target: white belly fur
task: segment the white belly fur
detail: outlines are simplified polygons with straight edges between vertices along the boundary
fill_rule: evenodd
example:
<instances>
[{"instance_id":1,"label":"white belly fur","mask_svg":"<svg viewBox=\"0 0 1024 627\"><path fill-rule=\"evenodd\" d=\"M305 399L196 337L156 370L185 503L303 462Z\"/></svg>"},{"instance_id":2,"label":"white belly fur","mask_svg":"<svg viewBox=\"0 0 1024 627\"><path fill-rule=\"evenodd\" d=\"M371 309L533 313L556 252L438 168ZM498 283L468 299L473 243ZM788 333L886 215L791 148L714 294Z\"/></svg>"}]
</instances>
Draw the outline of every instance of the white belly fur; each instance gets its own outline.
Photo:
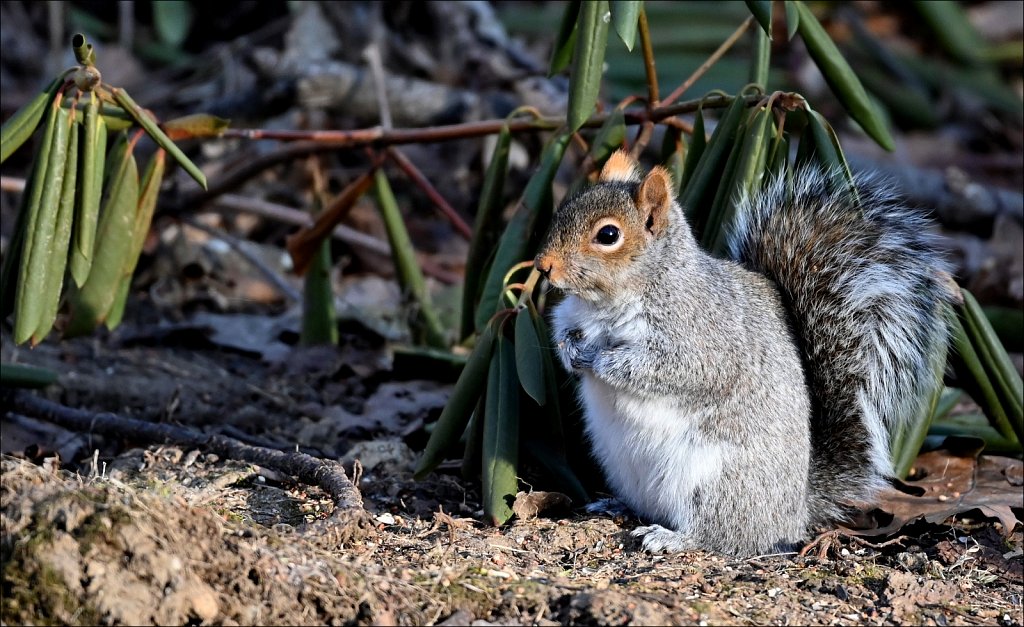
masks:
<instances>
[{"instance_id":1,"label":"white belly fur","mask_svg":"<svg viewBox=\"0 0 1024 627\"><path fill-rule=\"evenodd\" d=\"M717 481L728 451L725 443L709 441L698 427L707 418L700 409L690 410L664 398L641 398L614 388L590 374L581 376L581 398L585 408L587 431L610 484L617 497L642 517L650 517L643 522L654 522L670 526L676 530L686 530L690 525L692 495L695 489Z\"/></svg>"}]
</instances>

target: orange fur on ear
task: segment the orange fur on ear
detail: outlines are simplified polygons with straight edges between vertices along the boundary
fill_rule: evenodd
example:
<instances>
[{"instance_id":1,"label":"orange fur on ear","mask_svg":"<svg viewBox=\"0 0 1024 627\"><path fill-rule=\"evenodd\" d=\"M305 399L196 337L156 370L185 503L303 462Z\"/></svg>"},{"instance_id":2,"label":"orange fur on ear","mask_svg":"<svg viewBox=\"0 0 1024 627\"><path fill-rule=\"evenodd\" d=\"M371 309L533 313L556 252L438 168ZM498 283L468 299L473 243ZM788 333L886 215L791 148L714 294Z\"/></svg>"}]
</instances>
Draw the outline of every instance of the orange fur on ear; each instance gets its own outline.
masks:
<instances>
[{"instance_id":1,"label":"orange fur on ear","mask_svg":"<svg viewBox=\"0 0 1024 627\"><path fill-rule=\"evenodd\" d=\"M660 236L669 224L669 212L672 202L672 183L670 173L661 166L655 166L643 181L637 193L636 204L641 214L641 218L655 236Z\"/></svg>"},{"instance_id":2,"label":"orange fur on ear","mask_svg":"<svg viewBox=\"0 0 1024 627\"><path fill-rule=\"evenodd\" d=\"M613 153L606 162L601 171L599 179L601 182L616 181L631 182L637 179L636 172L637 164L629 155L626 151L620 149Z\"/></svg>"}]
</instances>

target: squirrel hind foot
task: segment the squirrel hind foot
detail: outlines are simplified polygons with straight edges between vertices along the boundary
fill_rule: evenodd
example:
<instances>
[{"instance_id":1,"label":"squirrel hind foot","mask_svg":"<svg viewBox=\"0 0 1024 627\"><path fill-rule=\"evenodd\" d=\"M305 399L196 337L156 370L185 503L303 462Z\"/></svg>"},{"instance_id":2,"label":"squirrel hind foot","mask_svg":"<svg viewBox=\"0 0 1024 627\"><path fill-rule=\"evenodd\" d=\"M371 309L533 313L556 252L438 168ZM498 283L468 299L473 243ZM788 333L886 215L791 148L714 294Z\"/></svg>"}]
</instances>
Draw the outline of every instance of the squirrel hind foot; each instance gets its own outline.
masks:
<instances>
[{"instance_id":1,"label":"squirrel hind foot","mask_svg":"<svg viewBox=\"0 0 1024 627\"><path fill-rule=\"evenodd\" d=\"M633 537L642 538L642 546L645 551L655 554L660 553L677 553L696 550L701 548L690 534L669 529L657 524L635 528L631 533Z\"/></svg>"}]
</instances>

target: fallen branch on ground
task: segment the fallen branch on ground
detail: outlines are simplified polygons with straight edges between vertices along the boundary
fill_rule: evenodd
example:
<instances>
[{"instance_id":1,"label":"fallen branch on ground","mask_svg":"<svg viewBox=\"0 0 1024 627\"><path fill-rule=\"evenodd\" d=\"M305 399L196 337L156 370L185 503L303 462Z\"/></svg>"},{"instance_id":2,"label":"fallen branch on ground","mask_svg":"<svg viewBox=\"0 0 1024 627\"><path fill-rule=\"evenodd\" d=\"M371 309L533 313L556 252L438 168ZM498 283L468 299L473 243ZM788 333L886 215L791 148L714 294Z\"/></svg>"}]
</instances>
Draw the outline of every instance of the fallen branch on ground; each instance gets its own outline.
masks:
<instances>
[{"instance_id":1,"label":"fallen branch on ground","mask_svg":"<svg viewBox=\"0 0 1024 627\"><path fill-rule=\"evenodd\" d=\"M303 453L281 451L247 444L223 435L207 434L191 428L176 425L153 423L119 416L112 413L95 413L68 407L40 397L25 390L0 388L0 407L4 413L15 412L53 423L72 430L148 442L193 447L228 458L242 461L290 475L303 483L321 488L329 495L335 505L329 519L303 524L303 531L324 536L337 543L345 543L354 536L354 525L363 526L371 521L363 508L361 495L339 462L317 458Z\"/></svg>"}]
</instances>

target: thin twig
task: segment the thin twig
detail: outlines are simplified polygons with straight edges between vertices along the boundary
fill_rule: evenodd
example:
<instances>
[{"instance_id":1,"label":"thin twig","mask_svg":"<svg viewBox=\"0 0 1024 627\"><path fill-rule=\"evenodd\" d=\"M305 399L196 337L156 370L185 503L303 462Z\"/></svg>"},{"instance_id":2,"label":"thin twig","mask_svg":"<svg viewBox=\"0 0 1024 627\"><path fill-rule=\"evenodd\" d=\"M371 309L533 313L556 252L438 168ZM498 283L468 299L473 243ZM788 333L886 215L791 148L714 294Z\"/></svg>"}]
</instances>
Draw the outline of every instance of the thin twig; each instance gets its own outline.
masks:
<instances>
[{"instance_id":1,"label":"thin twig","mask_svg":"<svg viewBox=\"0 0 1024 627\"><path fill-rule=\"evenodd\" d=\"M750 26L753 21L753 16L749 16L712 55L708 57L698 69L667 97L661 103L662 107L668 107L688 89L735 44Z\"/></svg>"},{"instance_id":2,"label":"thin twig","mask_svg":"<svg viewBox=\"0 0 1024 627\"><path fill-rule=\"evenodd\" d=\"M436 189L415 165L396 147L390 146L386 151L388 155L431 200L459 233L467 240L472 239L472 229Z\"/></svg>"},{"instance_id":3,"label":"thin twig","mask_svg":"<svg viewBox=\"0 0 1024 627\"><path fill-rule=\"evenodd\" d=\"M312 216L303 210L255 198L251 198L234 194L225 194L215 201L213 208L227 210L233 213L248 213L286 224L309 227L314 223ZM334 238L347 244L360 247L372 252L385 255L390 255L390 246L386 241L356 230L348 226L338 224L332 233Z\"/></svg>"},{"instance_id":4,"label":"thin twig","mask_svg":"<svg viewBox=\"0 0 1024 627\"><path fill-rule=\"evenodd\" d=\"M318 521L304 525L307 530L321 533L323 523L332 523L336 526L325 530L351 537L354 530L349 526L367 517L359 491L349 479L340 463L315 457L301 452L276 450L247 444L223 435L206 434L192 428L165 423L153 423L119 416L112 413L96 413L64 406L21 389L0 388L0 406L4 413L17 412L80 432L107 435L139 441L172 444L179 446L198 448L224 457L243 461L290 475L302 482L323 489L333 501L334 509L328 521Z\"/></svg>"},{"instance_id":5,"label":"thin twig","mask_svg":"<svg viewBox=\"0 0 1024 627\"><path fill-rule=\"evenodd\" d=\"M637 135L637 137L630 152L631 157L637 161L649 142L653 134L654 124L653 122L648 121L643 123Z\"/></svg>"},{"instance_id":6,"label":"thin twig","mask_svg":"<svg viewBox=\"0 0 1024 627\"><path fill-rule=\"evenodd\" d=\"M302 301L302 295L277 273L256 256L246 249L243 241L222 230L204 224L187 215L181 215L177 219L218 239L223 241L269 280L283 295L294 301Z\"/></svg>"},{"instance_id":7,"label":"thin twig","mask_svg":"<svg viewBox=\"0 0 1024 627\"><path fill-rule=\"evenodd\" d=\"M306 227L313 225L313 219L306 211L258 199L232 194L224 194L214 201L213 209L229 211L235 213L248 213L271 219L283 223ZM390 245L387 241L372 236L342 224L337 224L332 232L332 237L347 244L381 255L390 256L391 252ZM424 273L445 284L450 285L461 282L461 276L442 267L421 252L416 254Z\"/></svg>"},{"instance_id":8,"label":"thin twig","mask_svg":"<svg viewBox=\"0 0 1024 627\"><path fill-rule=\"evenodd\" d=\"M638 23L648 91L648 100L646 108L649 113L659 106L659 90L652 45L645 11L641 9ZM649 119L643 122L632 147L630 154L634 159L638 159L647 146L653 133L654 122Z\"/></svg>"},{"instance_id":9,"label":"thin twig","mask_svg":"<svg viewBox=\"0 0 1024 627\"><path fill-rule=\"evenodd\" d=\"M645 10L641 8L638 22L648 90L648 100L647 109L651 110L659 106L659 94L658 81L655 67L655 63L646 14Z\"/></svg>"},{"instance_id":10,"label":"thin twig","mask_svg":"<svg viewBox=\"0 0 1024 627\"><path fill-rule=\"evenodd\" d=\"M366 47L363 53L364 58L368 61L374 81L376 95L378 102L381 124L384 129L388 129L392 128L392 120L389 103L387 99L386 79L384 72L379 45L375 41Z\"/></svg>"}]
</instances>

